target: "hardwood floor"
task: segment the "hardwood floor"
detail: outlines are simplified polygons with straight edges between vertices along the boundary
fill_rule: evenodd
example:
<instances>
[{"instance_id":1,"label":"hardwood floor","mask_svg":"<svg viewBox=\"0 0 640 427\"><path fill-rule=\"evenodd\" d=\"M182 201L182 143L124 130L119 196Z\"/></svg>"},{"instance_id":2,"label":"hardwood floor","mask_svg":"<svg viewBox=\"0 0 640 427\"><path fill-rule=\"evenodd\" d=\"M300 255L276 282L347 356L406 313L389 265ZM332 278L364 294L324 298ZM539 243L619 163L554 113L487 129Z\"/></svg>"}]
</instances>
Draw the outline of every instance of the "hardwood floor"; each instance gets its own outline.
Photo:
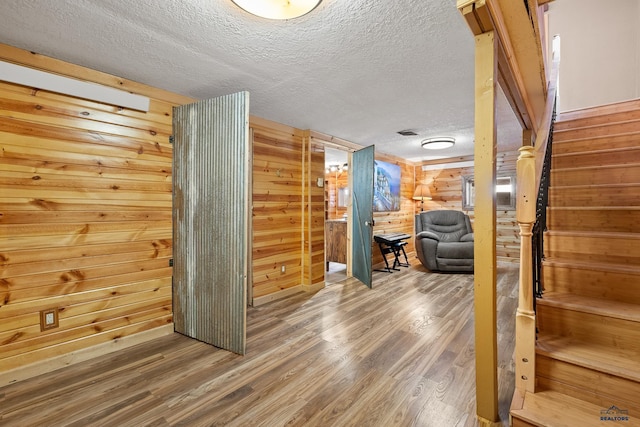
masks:
<instances>
[{"instance_id":1,"label":"hardwood floor","mask_svg":"<svg viewBox=\"0 0 640 427\"><path fill-rule=\"evenodd\" d=\"M219 426L475 426L475 381L473 327L473 275L430 274L419 265L392 274L374 271L374 289L370 290L350 279L330 286L313 295L298 294L280 301L249 309L247 355L239 356L175 334L18 383L0 389L0 426L143 426ZM513 363L514 315L517 302L517 264L500 264L498 278L498 323L500 412L506 426L513 389Z\"/></svg>"},{"instance_id":2,"label":"hardwood floor","mask_svg":"<svg viewBox=\"0 0 640 427\"><path fill-rule=\"evenodd\" d=\"M346 271L347 266L344 264L332 262L329 262L329 269L325 271L325 284L328 286L335 283L341 282L347 278Z\"/></svg>"}]
</instances>

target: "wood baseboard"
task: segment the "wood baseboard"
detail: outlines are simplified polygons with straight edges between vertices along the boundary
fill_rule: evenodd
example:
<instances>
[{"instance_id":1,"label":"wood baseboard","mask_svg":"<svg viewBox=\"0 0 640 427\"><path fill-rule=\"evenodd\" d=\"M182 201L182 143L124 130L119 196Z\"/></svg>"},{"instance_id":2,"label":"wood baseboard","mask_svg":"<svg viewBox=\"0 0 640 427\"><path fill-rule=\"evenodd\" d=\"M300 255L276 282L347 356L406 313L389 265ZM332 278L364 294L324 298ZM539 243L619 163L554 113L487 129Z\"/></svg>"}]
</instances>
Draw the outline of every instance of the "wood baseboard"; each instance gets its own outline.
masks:
<instances>
[{"instance_id":1,"label":"wood baseboard","mask_svg":"<svg viewBox=\"0 0 640 427\"><path fill-rule=\"evenodd\" d=\"M326 283L323 281L318 283L310 285L302 285L302 290L305 292L309 293L316 292L322 289L326 286Z\"/></svg>"},{"instance_id":2,"label":"wood baseboard","mask_svg":"<svg viewBox=\"0 0 640 427\"><path fill-rule=\"evenodd\" d=\"M255 297L253 300L253 307L258 306L280 299L284 298L288 296L296 293L303 292L303 285L297 285L292 287L284 289L280 291L259 297Z\"/></svg>"},{"instance_id":3,"label":"wood baseboard","mask_svg":"<svg viewBox=\"0 0 640 427\"><path fill-rule=\"evenodd\" d=\"M477 421L477 425L481 427L502 427L503 423L500 421L491 421L483 418L477 415L476 417Z\"/></svg>"},{"instance_id":4,"label":"wood baseboard","mask_svg":"<svg viewBox=\"0 0 640 427\"><path fill-rule=\"evenodd\" d=\"M72 352L4 372L0 372L0 387L7 385L53 371L71 365L113 352L164 336L169 335L174 333L174 324L173 323L139 333Z\"/></svg>"}]
</instances>

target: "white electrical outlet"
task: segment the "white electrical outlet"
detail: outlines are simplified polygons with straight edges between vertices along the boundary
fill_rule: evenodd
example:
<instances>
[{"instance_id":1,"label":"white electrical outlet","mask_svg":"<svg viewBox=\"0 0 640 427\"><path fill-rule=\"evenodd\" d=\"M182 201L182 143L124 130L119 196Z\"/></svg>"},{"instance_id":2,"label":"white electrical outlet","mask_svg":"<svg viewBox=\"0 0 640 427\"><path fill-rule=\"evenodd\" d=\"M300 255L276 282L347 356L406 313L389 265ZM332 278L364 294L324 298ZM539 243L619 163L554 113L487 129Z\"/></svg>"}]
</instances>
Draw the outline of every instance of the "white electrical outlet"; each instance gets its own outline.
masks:
<instances>
[{"instance_id":1,"label":"white electrical outlet","mask_svg":"<svg viewBox=\"0 0 640 427\"><path fill-rule=\"evenodd\" d=\"M281 265L281 273L285 273L286 271L286 267L285 265Z\"/></svg>"},{"instance_id":2,"label":"white electrical outlet","mask_svg":"<svg viewBox=\"0 0 640 427\"><path fill-rule=\"evenodd\" d=\"M55 323L55 316L53 312L49 312L45 314L45 325L47 326L54 325Z\"/></svg>"},{"instance_id":3,"label":"white electrical outlet","mask_svg":"<svg viewBox=\"0 0 640 427\"><path fill-rule=\"evenodd\" d=\"M44 331L50 329L59 327L58 309L56 308L46 310L42 310L40 313L40 325L41 331Z\"/></svg>"}]
</instances>

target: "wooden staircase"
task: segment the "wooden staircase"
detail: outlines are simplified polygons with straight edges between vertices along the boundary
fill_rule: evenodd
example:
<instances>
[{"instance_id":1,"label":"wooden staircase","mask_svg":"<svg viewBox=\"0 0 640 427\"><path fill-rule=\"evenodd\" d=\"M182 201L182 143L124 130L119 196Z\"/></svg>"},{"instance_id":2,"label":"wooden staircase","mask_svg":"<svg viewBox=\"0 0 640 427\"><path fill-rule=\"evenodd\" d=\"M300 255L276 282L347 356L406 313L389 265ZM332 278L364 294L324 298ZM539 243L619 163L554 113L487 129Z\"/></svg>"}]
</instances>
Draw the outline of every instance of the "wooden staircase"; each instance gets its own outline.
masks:
<instances>
[{"instance_id":1,"label":"wooden staircase","mask_svg":"<svg viewBox=\"0 0 640 427\"><path fill-rule=\"evenodd\" d=\"M552 168L543 266L544 296L537 300L536 318L538 328L535 369L535 392L515 397L511 410L513 426L567 426L640 425L640 100L560 114L554 129ZM610 422L600 417L625 417L629 420Z\"/></svg>"}]
</instances>

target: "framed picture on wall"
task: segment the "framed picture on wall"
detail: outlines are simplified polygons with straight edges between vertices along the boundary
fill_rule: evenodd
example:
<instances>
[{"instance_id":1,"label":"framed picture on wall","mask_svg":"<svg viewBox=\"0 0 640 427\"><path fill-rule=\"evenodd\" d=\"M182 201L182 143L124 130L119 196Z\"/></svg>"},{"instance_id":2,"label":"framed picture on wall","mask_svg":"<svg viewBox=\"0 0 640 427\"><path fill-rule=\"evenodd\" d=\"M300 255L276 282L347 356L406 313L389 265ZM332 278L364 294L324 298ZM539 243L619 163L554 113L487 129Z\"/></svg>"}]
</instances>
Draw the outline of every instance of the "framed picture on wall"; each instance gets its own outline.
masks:
<instances>
[{"instance_id":1,"label":"framed picture on wall","mask_svg":"<svg viewBox=\"0 0 640 427\"><path fill-rule=\"evenodd\" d=\"M374 187L373 212L400 211L400 197L401 175L401 168L397 165L381 161L375 159L374 166Z\"/></svg>"}]
</instances>

